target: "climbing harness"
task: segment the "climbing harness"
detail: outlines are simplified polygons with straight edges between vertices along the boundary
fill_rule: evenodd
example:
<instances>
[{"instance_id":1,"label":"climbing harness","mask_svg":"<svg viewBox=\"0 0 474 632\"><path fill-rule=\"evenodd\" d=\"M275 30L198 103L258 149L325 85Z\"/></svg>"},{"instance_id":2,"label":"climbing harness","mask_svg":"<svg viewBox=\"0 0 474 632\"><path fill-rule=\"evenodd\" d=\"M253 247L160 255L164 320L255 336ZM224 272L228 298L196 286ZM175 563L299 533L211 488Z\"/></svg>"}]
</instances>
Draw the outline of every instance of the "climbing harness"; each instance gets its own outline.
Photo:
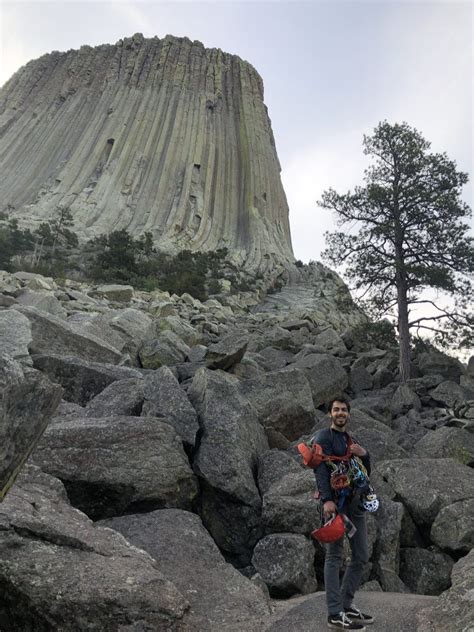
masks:
<instances>
[{"instance_id":1,"label":"climbing harness","mask_svg":"<svg viewBox=\"0 0 474 632\"><path fill-rule=\"evenodd\" d=\"M338 511L342 512L345 504L353 495L356 490L360 493L360 509L373 513L379 508L379 501L370 483L367 471L360 458L351 453L350 447L354 442L348 434L347 450L344 456L328 455L324 454L322 446L316 443L309 444L301 443L296 446L302 457L305 465L314 469L324 462L331 469L330 480L330 485L336 497L336 504Z\"/></svg>"}]
</instances>

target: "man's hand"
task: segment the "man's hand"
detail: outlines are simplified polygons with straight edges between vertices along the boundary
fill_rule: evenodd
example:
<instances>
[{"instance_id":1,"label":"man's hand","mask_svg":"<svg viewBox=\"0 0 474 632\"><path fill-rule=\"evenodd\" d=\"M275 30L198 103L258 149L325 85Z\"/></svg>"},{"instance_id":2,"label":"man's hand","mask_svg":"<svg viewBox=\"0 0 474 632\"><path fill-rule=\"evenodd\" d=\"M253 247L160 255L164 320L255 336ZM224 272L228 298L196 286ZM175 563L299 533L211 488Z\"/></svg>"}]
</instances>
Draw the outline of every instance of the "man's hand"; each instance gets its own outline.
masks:
<instances>
[{"instance_id":1,"label":"man's hand","mask_svg":"<svg viewBox=\"0 0 474 632\"><path fill-rule=\"evenodd\" d=\"M323 510L324 518L327 519L333 514L335 514L337 510L336 511L336 506L334 502L332 501L326 501L323 505Z\"/></svg>"},{"instance_id":2,"label":"man's hand","mask_svg":"<svg viewBox=\"0 0 474 632\"><path fill-rule=\"evenodd\" d=\"M350 453L360 457L366 456L367 452L361 445L354 443L350 445L349 449Z\"/></svg>"}]
</instances>

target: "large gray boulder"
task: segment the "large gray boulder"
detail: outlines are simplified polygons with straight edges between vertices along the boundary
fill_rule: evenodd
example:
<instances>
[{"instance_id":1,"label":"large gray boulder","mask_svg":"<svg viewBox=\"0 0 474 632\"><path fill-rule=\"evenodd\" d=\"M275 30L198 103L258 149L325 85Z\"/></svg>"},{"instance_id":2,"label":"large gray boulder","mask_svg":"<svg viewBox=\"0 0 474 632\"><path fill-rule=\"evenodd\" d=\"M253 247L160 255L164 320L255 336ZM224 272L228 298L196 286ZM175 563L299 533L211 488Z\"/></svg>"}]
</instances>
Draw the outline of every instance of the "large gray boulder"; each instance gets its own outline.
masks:
<instances>
[{"instance_id":1,"label":"large gray boulder","mask_svg":"<svg viewBox=\"0 0 474 632\"><path fill-rule=\"evenodd\" d=\"M462 464L467 465L474 465L474 435L468 431L463 429L452 427L442 427L436 430L427 432L415 445L415 452L422 457L433 458L452 458Z\"/></svg>"},{"instance_id":2,"label":"large gray boulder","mask_svg":"<svg viewBox=\"0 0 474 632\"><path fill-rule=\"evenodd\" d=\"M262 496L268 491L273 484L282 479L288 474L292 473L297 474L302 471L301 465L288 452L277 449L272 449L259 456L258 463L258 486Z\"/></svg>"},{"instance_id":3,"label":"large gray boulder","mask_svg":"<svg viewBox=\"0 0 474 632\"><path fill-rule=\"evenodd\" d=\"M91 334L87 335L77 332L71 325L57 317L31 307L18 305L11 308L18 311L28 318L31 324L32 340L30 347L30 354L46 354L73 355L89 361L97 361L118 364L122 357L118 350L104 341L97 338Z\"/></svg>"},{"instance_id":4,"label":"large gray boulder","mask_svg":"<svg viewBox=\"0 0 474 632\"><path fill-rule=\"evenodd\" d=\"M417 525L423 527L431 527L437 515L442 508L459 500L474 498L474 471L467 467L451 459L432 459L421 458L417 459L397 459L385 461L376 464L376 471L392 486L400 500L406 507Z\"/></svg>"},{"instance_id":5,"label":"large gray boulder","mask_svg":"<svg viewBox=\"0 0 474 632\"><path fill-rule=\"evenodd\" d=\"M408 549L402 549L400 553L400 577L412 592L419 594L438 595L450 586L451 573L454 562L448 555L439 552L418 548L410 548Z\"/></svg>"},{"instance_id":6,"label":"large gray boulder","mask_svg":"<svg viewBox=\"0 0 474 632\"><path fill-rule=\"evenodd\" d=\"M189 401L187 396L180 386L176 378L168 367L161 367L155 371L148 373L144 380L144 401L142 411L142 416L163 417L173 426L178 434L188 446L194 446L199 425L196 412Z\"/></svg>"},{"instance_id":7,"label":"large gray boulder","mask_svg":"<svg viewBox=\"0 0 474 632\"><path fill-rule=\"evenodd\" d=\"M8 356L0 354L0 501L3 499L33 449L40 439L61 399L62 389L58 386L51 383L47 378L37 371L28 367L24 367Z\"/></svg>"},{"instance_id":8,"label":"large gray boulder","mask_svg":"<svg viewBox=\"0 0 474 632\"><path fill-rule=\"evenodd\" d=\"M303 535L284 533L266 535L259 541L254 550L252 558L253 565L269 588L270 595L278 598L291 596L298 593L306 594L313 592L317 589L314 567L314 548L312 542Z\"/></svg>"},{"instance_id":9,"label":"large gray boulder","mask_svg":"<svg viewBox=\"0 0 474 632\"><path fill-rule=\"evenodd\" d=\"M194 460L194 469L203 482L202 513L204 523L221 549L231 554L247 557L248 564L248 554L260 535L260 513L261 501L254 477L258 456L269 449L267 439L254 410L239 391L238 379L222 371L214 371L204 368L198 371L188 392L190 400L198 414L202 432L201 441Z\"/></svg>"},{"instance_id":10,"label":"large gray boulder","mask_svg":"<svg viewBox=\"0 0 474 632\"><path fill-rule=\"evenodd\" d=\"M394 394L390 403L390 409L394 417L407 413L410 409L420 410L421 406L421 402L417 394L409 388L406 384L402 384L397 389Z\"/></svg>"},{"instance_id":11,"label":"large gray boulder","mask_svg":"<svg viewBox=\"0 0 474 632\"><path fill-rule=\"evenodd\" d=\"M63 487L58 480L41 472L36 468L28 466L18 479L13 492L1 505L0 522L0 582L2 586L2 598L0 602L0 628L5 631L20 631L50 632L54 630L105 632L116 632L120 630L173 630L184 617L188 605L186 599L160 571L159 566L148 554L131 545L120 535L109 529L99 528L83 514L70 506Z\"/></svg>"},{"instance_id":12,"label":"large gray boulder","mask_svg":"<svg viewBox=\"0 0 474 632\"><path fill-rule=\"evenodd\" d=\"M89 292L90 296L103 298L109 301L116 302L128 302L134 297L134 289L131 285L113 284L103 284L94 289Z\"/></svg>"},{"instance_id":13,"label":"large gray boulder","mask_svg":"<svg viewBox=\"0 0 474 632\"><path fill-rule=\"evenodd\" d=\"M348 385L348 377L340 362L335 357L325 354L310 354L296 362L290 366L302 369L310 385L313 397L314 406L317 408L335 396L343 392Z\"/></svg>"},{"instance_id":14,"label":"large gray boulder","mask_svg":"<svg viewBox=\"0 0 474 632\"><path fill-rule=\"evenodd\" d=\"M252 408L240 393L237 379L221 371L211 371L207 369L200 369L193 380L192 386L188 393L190 400L198 414L203 433L194 464L197 474L215 488L227 493L236 500L252 505L260 505L260 500L253 473L256 468L258 456L269 449L265 435Z\"/></svg>"},{"instance_id":15,"label":"large gray boulder","mask_svg":"<svg viewBox=\"0 0 474 632\"><path fill-rule=\"evenodd\" d=\"M140 416L142 410L144 399L144 378L131 378L119 379L113 382L88 402L82 412L87 417L106 417L119 415L122 416Z\"/></svg>"},{"instance_id":16,"label":"large gray boulder","mask_svg":"<svg viewBox=\"0 0 474 632\"><path fill-rule=\"evenodd\" d=\"M443 593L436 601L434 605L417 613L417 632L470 632L473 628L474 596L474 549L454 565L451 575L451 588Z\"/></svg>"},{"instance_id":17,"label":"large gray boulder","mask_svg":"<svg viewBox=\"0 0 474 632\"><path fill-rule=\"evenodd\" d=\"M142 376L139 370L105 363L88 361L76 356L64 356L43 354L33 356L34 366L46 374L53 381L61 385L64 389L64 399L83 405L100 393L108 386L116 381L126 379L140 379Z\"/></svg>"},{"instance_id":18,"label":"large gray boulder","mask_svg":"<svg viewBox=\"0 0 474 632\"><path fill-rule=\"evenodd\" d=\"M405 510L402 504L391 500L387 498L382 497L379 509L375 514L375 518L377 529L376 554L376 571L383 588L388 589L384 584L384 580L390 572L398 576L399 570L400 536L403 515Z\"/></svg>"},{"instance_id":19,"label":"large gray boulder","mask_svg":"<svg viewBox=\"0 0 474 632\"><path fill-rule=\"evenodd\" d=\"M16 298L19 304L30 306L47 313L62 318L66 317L67 313L60 301L56 298L52 292L42 291L36 291L31 289L25 288L16 296Z\"/></svg>"},{"instance_id":20,"label":"large gray boulder","mask_svg":"<svg viewBox=\"0 0 474 632\"><path fill-rule=\"evenodd\" d=\"M152 318L146 313L133 307L120 310L115 310L101 316L99 320L103 322L120 335L124 342L121 351L130 353L133 358L136 354L138 349L145 340L153 339L155 332L155 328Z\"/></svg>"},{"instance_id":21,"label":"large gray boulder","mask_svg":"<svg viewBox=\"0 0 474 632\"><path fill-rule=\"evenodd\" d=\"M314 423L314 417L315 411L310 387L307 379L302 370L294 368L294 369L270 372L253 379L243 380L241 390L244 395L256 410L261 424L266 428L273 428L291 441L310 431Z\"/></svg>"},{"instance_id":22,"label":"large gray boulder","mask_svg":"<svg viewBox=\"0 0 474 632\"><path fill-rule=\"evenodd\" d=\"M193 625L193 629L214 632L240 632L244 629L250 632L259 632L264 619L269 616L269 605L261 589L226 562L215 543L204 527L199 516L179 509L165 509L149 513L130 515L100 521L99 524L110 527L120 532L135 546L148 552L156 561L161 571L189 601L191 607L186 619L188 626Z\"/></svg>"},{"instance_id":23,"label":"large gray boulder","mask_svg":"<svg viewBox=\"0 0 474 632\"><path fill-rule=\"evenodd\" d=\"M177 364L183 362L191 350L180 337L170 330L164 330L156 339L145 341L138 351L141 366L146 369L157 369L162 366L172 366Z\"/></svg>"},{"instance_id":24,"label":"large gray boulder","mask_svg":"<svg viewBox=\"0 0 474 632\"><path fill-rule=\"evenodd\" d=\"M466 395L462 387L454 381L446 380L441 383L435 388L429 392L430 397L438 404L451 407L461 403L466 399Z\"/></svg>"},{"instance_id":25,"label":"large gray boulder","mask_svg":"<svg viewBox=\"0 0 474 632\"><path fill-rule=\"evenodd\" d=\"M113 516L138 510L170 507L191 508L197 494L197 483L191 470L180 440L173 428L162 420L115 416L104 418L76 418L51 425L34 454L34 462L47 472L61 479L65 485L72 504L94 519Z\"/></svg>"},{"instance_id":26,"label":"large gray boulder","mask_svg":"<svg viewBox=\"0 0 474 632\"><path fill-rule=\"evenodd\" d=\"M471 498L453 503L442 508L436 517L431 529L431 538L433 542L441 548L449 551L465 553L474 547L474 498Z\"/></svg>"},{"instance_id":27,"label":"large gray boulder","mask_svg":"<svg viewBox=\"0 0 474 632\"><path fill-rule=\"evenodd\" d=\"M314 498L315 486L315 479L312 470L306 469L296 473L290 473L274 483L270 487L263 496L262 509L262 520L266 533L277 533L288 532L309 535L312 530L320 526L320 513L319 502Z\"/></svg>"},{"instance_id":28,"label":"large gray boulder","mask_svg":"<svg viewBox=\"0 0 474 632\"><path fill-rule=\"evenodd\" d=\"M9 309L10 310L0 311L0 348L2 353L9 356L15 360L31 365L32 363L29 353L29 346L32 341L31 323L26 316L15 310Z\"/></svg>"},{"instance_id":29,"label":"large gray boulder","mask_svg":"<svg viewBox=\"0 0 474 632\"><path fill-rule=\"evenodd\" d=\"M240 334L231 334L218 342L209 346L205 357L206 365L211 369L217 369L228 370L240 362L245 354L248 344L248 338L244 337Z\"/></svg>"},{"instance_id":30,"label":"large gray boulder","mask_svg":"<svg viewBox=\"0 0 474 632\"><path fill-rule=\"evenodd\" d=\"M433 350L433 351L422 353L418 359L418 367L421 375L441 375L447 380L451 380L457 383L459 383L461 375L465 374L465 371L460 361L443 353Z\"/></svg>"}]
</instances>

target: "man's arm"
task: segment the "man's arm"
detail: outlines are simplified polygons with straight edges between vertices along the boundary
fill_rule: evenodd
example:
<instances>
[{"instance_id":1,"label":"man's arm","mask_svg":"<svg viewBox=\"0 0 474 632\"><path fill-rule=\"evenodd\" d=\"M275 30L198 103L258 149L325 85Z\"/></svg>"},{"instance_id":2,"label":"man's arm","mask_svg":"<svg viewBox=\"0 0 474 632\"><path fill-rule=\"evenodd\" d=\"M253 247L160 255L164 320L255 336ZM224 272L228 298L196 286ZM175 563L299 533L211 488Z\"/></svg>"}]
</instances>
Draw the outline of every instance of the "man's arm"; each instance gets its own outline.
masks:
<instances>
[{"instance_id":1,"label":"man's arm","mask_svg":"<svg viewBox=\"0 0 474 632\"><path fill-rule=\"evenodd\" d=\"M318 467L314 469L317 486L320 493L320 497L323 503L329 501L333 501L334 499L333 493L330 484L330 474L329 469L326 463L322 462ZM321 446L324 454L328 455L332 455L332 443L328 438L324 436L324 431L320 431L313 440Z\"/></svg>"}]
</instances>

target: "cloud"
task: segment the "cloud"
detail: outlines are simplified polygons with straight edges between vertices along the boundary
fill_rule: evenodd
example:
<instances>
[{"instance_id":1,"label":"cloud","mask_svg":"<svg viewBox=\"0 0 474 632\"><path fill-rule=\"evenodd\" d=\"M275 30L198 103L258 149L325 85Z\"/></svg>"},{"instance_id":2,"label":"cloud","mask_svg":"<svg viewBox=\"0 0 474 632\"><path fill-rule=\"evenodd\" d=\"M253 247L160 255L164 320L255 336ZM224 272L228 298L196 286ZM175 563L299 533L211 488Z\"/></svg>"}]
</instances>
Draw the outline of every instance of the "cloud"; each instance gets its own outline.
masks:
<instances>
[{"instance_id":1,"label":"cloud","mask_svg":"<svg viewBox=\"0 0 474 632\"><path fill-rule=\"evenodd\" d=\"M371 131L359 129L343 134L335 135L330 138L321 139L320 143L308 146L290 156L282 173L282 179L290 210L290 220L293 248L296 257L303 260L318 259L324 247L324 232L336 228L330 211L317 207L317 202L321 197L323 191L331 187L340 192L344 192L361 183L364 169L367 165L367 160L362 151L362 140L364 132Z\"/></svg>"}]
</instances>

